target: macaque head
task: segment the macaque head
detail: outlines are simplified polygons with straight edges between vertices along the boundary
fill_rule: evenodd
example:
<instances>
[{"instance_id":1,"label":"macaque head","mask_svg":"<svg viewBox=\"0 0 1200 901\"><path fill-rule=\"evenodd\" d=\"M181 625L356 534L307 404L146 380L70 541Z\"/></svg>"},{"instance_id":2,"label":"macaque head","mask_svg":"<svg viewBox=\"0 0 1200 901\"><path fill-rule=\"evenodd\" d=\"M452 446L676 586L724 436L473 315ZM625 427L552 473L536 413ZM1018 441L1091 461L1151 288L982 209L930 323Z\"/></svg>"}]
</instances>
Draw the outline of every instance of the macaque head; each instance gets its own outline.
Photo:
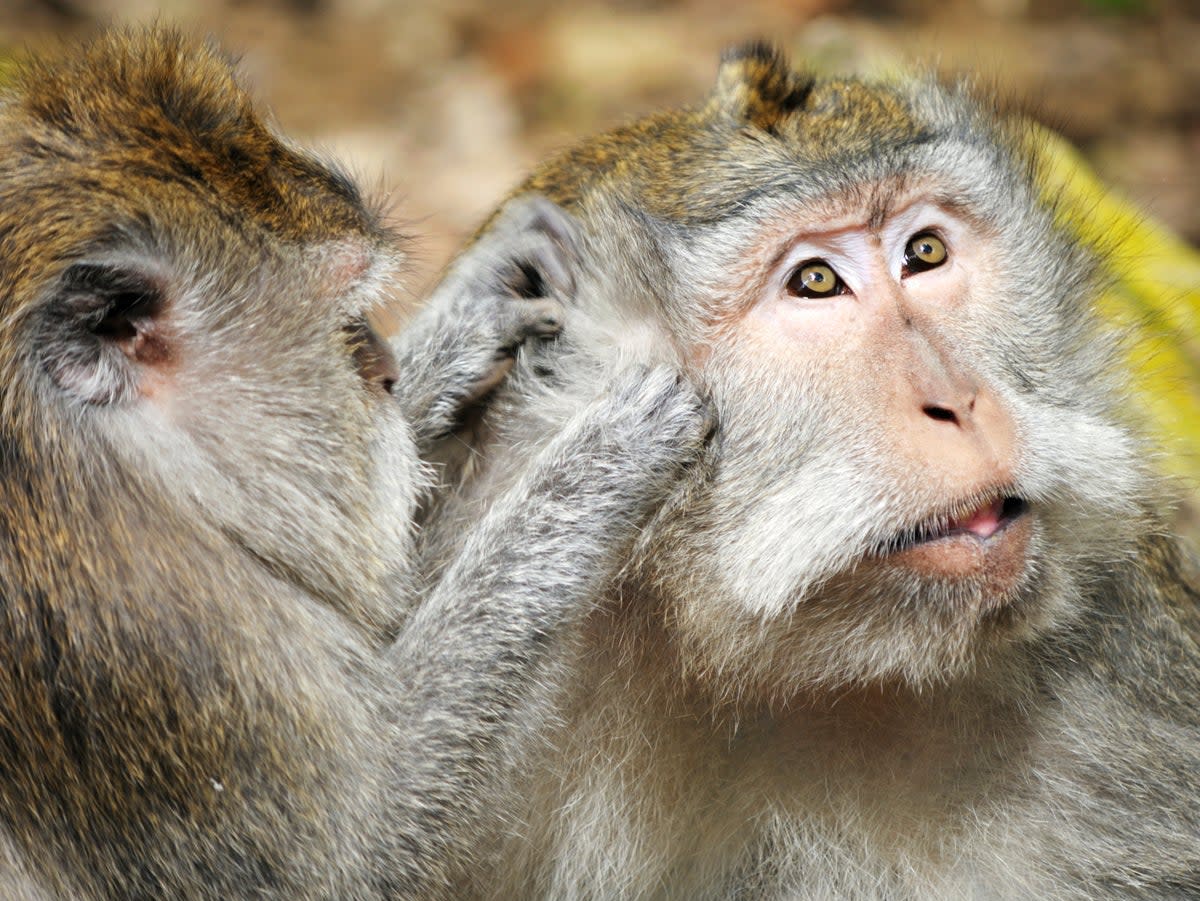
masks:
<instances>
[{"instance_id":1,"label":"macaque head","mask_svg":"<svg viewBox=\"0 0 1200 901\"><path fill-rule=\"evenodd\" d=\"M408 431L388 393L396 377L387 349L365 322L399 260L392 237L346 176L286 143L265 124L219 51L163 30L108 34L66 61L28 63L7 87L0 150L4 197L0 207L0 384L4 385L0 443L14 449L13 472L28 471L37 516L61 517L63 530L97 515L94 534L73 535L74 560L102 559L139 556L148 540L136 523L155 523L163 544L117 582L161 558L184 580L189 568L212 565L171 557L171 523L190 541L232 542L233 554L338 606L364 604L353 614L367 620L383 615L386 569L403 556L414 488L420 481ZM55 523L39 523L41 534L55 535Z\"/></svg>"},{"instance_id":2,"label":"macaque head","mask_svg":"<svg viewBox=\"0 0 1200 901\"><path fill-rule=\"evenodd\" d=\"M1079 573L1124 552L1137 525L1144 482L1134 442L1118 417L1113 344L1093 319L1093 263L1064 230L1038 188L1038 157L1030 128L982 103L969 89L924 79L880 83L817 79L795 72L774 51L754 45L725 58L713 97L703 107L657 115L596 138L537 169L526 186L570 207L582 222L586 271L579 292L583 309L559 364L565 373L589 353L673 360L692 372L712 395L720 424L707 469L657 519L644 539L635 580L660 602L657 609L690 674L727 696L787 699L799 692L890 682L919 686L958 678L1071 618L1079 607Z\"/></svg>"}]
</instances>

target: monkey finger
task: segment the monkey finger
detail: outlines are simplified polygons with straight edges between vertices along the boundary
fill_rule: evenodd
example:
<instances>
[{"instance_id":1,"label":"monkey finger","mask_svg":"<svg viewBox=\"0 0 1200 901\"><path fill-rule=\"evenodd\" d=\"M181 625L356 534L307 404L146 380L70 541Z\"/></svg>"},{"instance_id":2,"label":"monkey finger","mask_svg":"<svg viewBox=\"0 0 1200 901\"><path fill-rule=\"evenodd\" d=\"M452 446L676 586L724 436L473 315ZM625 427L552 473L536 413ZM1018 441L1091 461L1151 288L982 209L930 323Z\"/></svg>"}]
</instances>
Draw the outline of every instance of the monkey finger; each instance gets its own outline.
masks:
<instances>
[{"instance_id":1,"label":"monkey finger","mask_svg":"<svg viewBox=\"0 0 1200 901\"><path fill-rule=\"evenodd\" d=\"M566 255L572 259L579 259L578 233L574 218L561 207L541 195L527 194L511 200L501 215L505 227L523 233L540 234L548 238Z\"/></svg>"},{"instance_id":2,"label":"monkey finger","mask_svg":"<svg viewBox=\"0 0 1200 901\"><path fill-rule=\"evenodd\" d=\"M513 353L529 337L547 338L554 337L562 331L565 311L560 301L549 298L526 300L509 300L503 307L503 314L500 324L499 345Z\"/></svg>"},{"instance_id":3,"label":"monkey finger","mask_svg":"<svg viewBox=\"0 0 1200 901\"><path fill-rule=\"evenodd\" d=\"M491 369L485 374L470 385L461 400L460 407L464 408L477 403L502 382L511 370L516 359L511 355L500 352L494 360Z\"/></svg>"},{"instance_id":4,"label":"monkey finger","mask_svg":"<svg viewBox=\"0 0 1200 901\"><path fill-rule=\"evenodd\" d=\"M560 333L564 318L562 305L552 299L522 300L503 298L500 303L498 317L486 328L495 330L490 340L481 343L480 350L490 344L485 357L478 358L478 368L461 396L459 406L474 405L502 382L512 369L518 348L530 338L549 339Z\"/></svg>"},{"instance_id":5,"label":"monkey finger","mask_svg":"<svg viewBox=\"0 0 1200 901\"><path fill-rule=\"evenodd\" d=\"M644 426L656 431L665 444L672 448L671 455L681 462L687 461L707 444L715 428L715 414L710 400L700 392L688 377L674 367L666 365L651 366L634 365L618 375L612 387L612 396L618 406L643 422Z\"/></svg>"},{"instance_id":6,"label":"monkey finger","mask_svg":"<svg viewBox=\"0 0 1200 901\"><path fill-rule=\"evenodd\" d=\"M576 291L576 271L578 263L576 258L555 241L552 236L546 235L531 246L527 263L539 276L546 296L572 300Z\"/></svg>"},{"instance_id":7,"label":"monkey finger","mask_svg":"<svg viewBox=\"0 0 1200 901\"><path fill-rule=\"evenodd\" d=\"M492 332L492 344L509 355L514 355L519 347L530 338L552 338L561 333L565 320L565 310L560 301L550 298L522 299L504 298L497 305L490 320L485 327Z\"/></svg>"},{"instance_id":8,"label":"monkey finger","mask_svg":"<svg viewBox=\"0 0 1200 901\"><path fill-rule=\"evenodd\" d=\"M492 234L503 253L497 257L513 261L515 271L506 282L515 288L514 293L527 298L543 296L567 299L575 294L575 271L578 267L579 255L575 225L566 211L537 194L515 199L506 209L501 221Z\"/></svg>"}]
</instances>

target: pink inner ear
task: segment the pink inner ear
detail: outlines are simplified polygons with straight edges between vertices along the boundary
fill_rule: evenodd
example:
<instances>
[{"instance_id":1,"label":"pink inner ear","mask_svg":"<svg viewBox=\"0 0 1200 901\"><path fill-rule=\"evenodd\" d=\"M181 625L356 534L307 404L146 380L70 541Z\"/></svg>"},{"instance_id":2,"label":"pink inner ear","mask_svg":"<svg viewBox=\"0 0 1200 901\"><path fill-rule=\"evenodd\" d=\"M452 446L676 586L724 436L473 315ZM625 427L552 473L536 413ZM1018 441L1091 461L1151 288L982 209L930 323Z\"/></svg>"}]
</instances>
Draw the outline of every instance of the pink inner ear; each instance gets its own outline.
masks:
<instances>
[{"instance_id":1,"label":"pink inner ear","mask_svg":"<svg viewBox=\"0 0 1200 901\"><path fill-rule=\"evenodd\" d=\"M122 351L133 361L144 366L162 366L170 363L172 358L172 346L161 325L150 316L130 320L131 335L116 342Z\"/></svg>"},{"instance_id":2,"label":"pink inner ear","mask_svg":"<svg viewBox=\"0 0 1200 901\"><path fill-rule=\"evenodd\" d=\"M163 316L163 304L158 294L147 295L143 300L129 304L117 304L93 331L97 338L119 350L129 363L126 386L139 396L161 400L170 392L173 382L171 375L173 367L175 346Z\"/></svg>"},{"instance_id":3,"label":"pink inner ear","mask_svg":"<svg viewBox=\"0 0 1200 901\"><path fill-rule=\"evenodd\" d=\"M62 389L90 404L112 404L131 400L139 396L161 396L172 380L178 345L170 329L163 280L140 268L83 261L68 268L63 275L57 295L47 304L46 329L39 339L43 347L45 368Z\"/></svg>"},{"instance_id":4,"label":"pink inner ear","mask_svg":"<svg viewBox=\"0 0 1200 901\"><path fill-rule=\"evenodd\" d=\"M155 402L164 402L174 393L175 383L176 346L168 327L159 317L147 316L130 320L135 332L130 339L117 345L132 363L134 390L140 396Z\"/></svg>"}]
</instances>

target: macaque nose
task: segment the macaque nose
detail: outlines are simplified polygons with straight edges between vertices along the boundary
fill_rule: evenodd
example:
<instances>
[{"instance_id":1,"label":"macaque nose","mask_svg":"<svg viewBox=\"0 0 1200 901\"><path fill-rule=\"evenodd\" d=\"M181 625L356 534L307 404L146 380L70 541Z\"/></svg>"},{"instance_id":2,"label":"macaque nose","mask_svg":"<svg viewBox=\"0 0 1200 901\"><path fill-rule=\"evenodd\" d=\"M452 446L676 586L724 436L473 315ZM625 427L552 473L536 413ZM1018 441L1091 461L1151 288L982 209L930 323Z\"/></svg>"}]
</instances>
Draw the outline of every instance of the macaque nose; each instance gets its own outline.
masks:
<instances>
[{"instance_id":1,"label":"macaque nose","mask_svg":"<svg viewBox=\"0 0 1200 901\"><path fill-rule=\"evenodd\" d=\"M1002 400L991 386L947 352L915 330L909 333L903 378L907 385L901 395L905 409L904 445L920 465L958 485L1001 484L1010 479L1016 451L1014 423Z\"/></svg>"},{"instance_id":2,"label":"macaque nose","mask_svg":"<svg viewBox=\"0 0 1200 901\"><path fill-rule=\"evenodd\" d=\"M968 373L964 372L919 333L914 331L910 336L912 352L911 369L916 395L922 414L932 420L964 428L971 427L979 394L978 382Z\"/></svg>"},{"instance_id":3,"label":"macaque nose","mask_svg":"<svg viewBox=\"0 0 1200 901\"><path fill-rule=\"evenodd\" d=\"M945 422L963 427L967 425L975 408L977 392L973 390L953 400L942 400L935 402L927 402L922 407L922 412L928 417L934 420Z\"/></svg>"}]
</instances>

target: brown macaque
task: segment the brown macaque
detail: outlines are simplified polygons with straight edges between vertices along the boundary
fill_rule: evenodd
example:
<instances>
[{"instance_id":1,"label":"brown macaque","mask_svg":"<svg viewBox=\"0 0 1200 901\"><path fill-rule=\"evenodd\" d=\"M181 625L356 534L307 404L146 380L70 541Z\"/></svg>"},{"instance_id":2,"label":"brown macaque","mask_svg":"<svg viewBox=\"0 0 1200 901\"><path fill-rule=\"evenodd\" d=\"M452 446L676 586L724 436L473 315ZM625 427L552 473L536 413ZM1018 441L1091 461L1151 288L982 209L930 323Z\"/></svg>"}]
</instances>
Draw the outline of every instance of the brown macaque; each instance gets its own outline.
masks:
<instances>
[{"instance_id":1,"label":"brown macaque","mask_svg":"<svg viewBox=\"0 0 1200 901\"><path fill-rule=\"evenodd\" d=\"M413 522L430 478L417 450L456 428L463 412L502 378L520 344L557 333L570 283L573 224L553 203L519 201L451 272L429 313L391 347L368 327L365 313L386 298L402 248L345 175L275 135L259 116L222 53L165 29L111 33L54 59L28 59L4 84L0 114L0 891L2 899L377 899L449 897L457 871L476 857L481 824L528 741L527 717L543 716L556 679L550 651L581 619L645 519L699 451L710 424L698 394L669 369L633 369L583 403L510 493L464 535L464 547L417 599Z\"/></svg>"},{"instance_id":2,"label":"brown macaque","mask_svg":"<svg viewBox=\"0 0 1200 901\"><path fill-rule=\"evenodd\" d=\"M448 473L453 489L432 513L424 544L432 566L455 552L463 525L481 516L537 452L537 446L615 366L629 360L682 366L712 397L719 428L705 456L643 531L618 582L601 599L563 665L569 671L541 758L529 761L464 897L584 899L1091 899L1200 897L1200 611L1195 569L1168 529L1169 511L1124 409L1122 355L1094 312L1100 268L1044 198L1036 130L965 83L818 77L794 70L775 50L755 44L728 54L708 102L651 116L585 142L538 167L510 203L533 191L561 204L581 223L573 316L559 341L525 352L478 429L470 467Z\"/></svg>"}]
</instances>

